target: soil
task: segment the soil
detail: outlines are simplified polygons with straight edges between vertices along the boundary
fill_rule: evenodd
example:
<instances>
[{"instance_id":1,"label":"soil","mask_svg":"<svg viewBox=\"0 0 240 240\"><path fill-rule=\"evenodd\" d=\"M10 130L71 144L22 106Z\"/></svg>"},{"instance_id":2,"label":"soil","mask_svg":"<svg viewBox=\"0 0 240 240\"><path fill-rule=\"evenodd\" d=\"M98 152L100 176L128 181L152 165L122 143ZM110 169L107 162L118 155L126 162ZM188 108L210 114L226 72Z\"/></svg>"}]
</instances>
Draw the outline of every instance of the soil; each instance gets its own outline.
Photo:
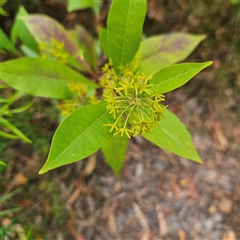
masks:
<instances>
[{"instance_id":1,"label":"soil","mask_svg":"<svg viewBox=\"0 0 240 240\"><path fill-rule=\"evenodd\" d=\"M116 178L100 152L82 161L59 168L43 175L38 175L38 171L44 163L52 135L57 126L52 103L48 100L35 100L38 108L26 113L23 119L28 119L37 142L31 147L19 142L10 145L5 150L10 166L4 174L5 178L9 180L3 189L5 194L21 185L23 191L14 198L14 203L22 207L15 220L25 229L31 229L32 239L75 239L79 240L98 239L124 239L155 240L160 239L173 240L198 239L229 240L240 239L240 114L239 110L240 94L240 40L240 4L233 5L228 1L182 1L148 1L148 12L144 27L145 34L150 35L180 31L207 35L207 37L185 62L200 62L212 60L214 64L199 74L183 87L166 95L166 100L170 110L176 113L189 130L204 164L200 164L184 159L160 149L141 137L130 140L125 164L120 176ZM63 4L45 1L33 2L29 4L22 2L29 12L41 12L56 18L69 28L82 23L94 36L96 32L96 22L105 23L109 2L105 2L99 21L89 21L93 16L92 10L86 10L67 13ZM11 15L4 20L4 30L8 33L16 8L11 4L6 6Z\"/></svg>"}]
</instances>

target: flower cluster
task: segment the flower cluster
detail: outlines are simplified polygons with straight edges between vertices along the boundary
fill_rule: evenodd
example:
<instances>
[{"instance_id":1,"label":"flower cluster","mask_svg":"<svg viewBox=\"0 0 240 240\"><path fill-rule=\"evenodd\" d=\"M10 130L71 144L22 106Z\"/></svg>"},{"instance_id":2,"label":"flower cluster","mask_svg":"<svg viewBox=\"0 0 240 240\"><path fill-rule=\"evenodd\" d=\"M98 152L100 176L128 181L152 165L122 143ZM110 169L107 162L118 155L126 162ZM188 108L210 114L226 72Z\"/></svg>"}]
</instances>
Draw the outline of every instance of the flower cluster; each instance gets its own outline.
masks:
<instances>
[{"instance_id":1,"label":"flower cluster","mask_svg":"<svg viewBox=\"0 0 240 240\"><path fill-rule=\"evenodd\" d=\"M138 72L134 74L130 66L126 67L121 67L117 75L112 67L111 69L111 64L107 64L102 68L103 76L101 80L101 85L106 89L103 95L108 104L107 109L108 111L115 120L114 124L110 123L104 125L111 127L110 132L115 131L114 135L119 133L122 137L125 133L128 138L134 137L140 134L151 132L155 124L158 127L158 122L164 117L163 114L164 110L167 106L160 105L160 102L164 101L164 96L158 93L158 90L151 84L149 82L153 75L147 76L143 73Z\"/></svg>"},{"instance_id":2,"label":"flower cluster","mask_svg":"<svg viewBox=\"0 0 240 240\"><path fill-rule=\"evenodd\" d=\"M39 49L41 53L41 58L46 59L52 59L64 64L66 63L69 55L67 51L66 51L64 47L64 43L57 40L58 39L52 38L51 37L51 41L47 43L43 42L39 44Z\"/></svg>"},{"instance_id":3,"label":"flower cluster","mask_svg":"<svg viewBox=\"0 0 240 240\"><path fill-rule=\"evenodd\" d=\"M67 85L69 89L73 94L73 98L71 99L65 100L60 104L58 105L58 109L60 110L62 115L65 116L69 115L70 113L78 108L83 106L83 105L91 103L91 104L95 104L99 103L99 101L95 96L94 94L92 95L89 94L88 90L86 85L82 83L74 84L75 83L71 83Z\"/></svg>"}]
</instances>

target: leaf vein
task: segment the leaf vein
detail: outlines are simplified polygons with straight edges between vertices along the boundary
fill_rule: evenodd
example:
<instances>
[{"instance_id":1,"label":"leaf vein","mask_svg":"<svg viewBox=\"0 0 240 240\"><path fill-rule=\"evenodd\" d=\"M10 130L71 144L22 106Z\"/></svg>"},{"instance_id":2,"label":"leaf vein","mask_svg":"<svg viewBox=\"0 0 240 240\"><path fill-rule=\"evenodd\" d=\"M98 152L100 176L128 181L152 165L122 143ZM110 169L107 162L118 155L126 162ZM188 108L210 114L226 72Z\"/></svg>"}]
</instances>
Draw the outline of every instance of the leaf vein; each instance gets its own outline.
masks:
<instances>
[{"instance_id":1,"label":"leaf vein","mask_svg":"<svg viewBox=\"0 0 240 240\"><path fill-rule=\"evenodd\" d=\"M167 131L163 128L162 127L163 132L164 132L168 135L180 146L186 151L193 157L196 157L187 149L189 148L187 148L182 144L180 144L182 143L177 140L179 139L177 139Z\"/></svg>"},{"instance_id":2,"label":"leaf vein","mask_svg":"<svg viewBox=\"0 0 240 240\"><path fill-rule=\"evenodd\" d=\"M174 79L187 74L191 72L196 70L197 69L201 69L202 65L201 67L197 67L192 69L188 71L177 75L173 77L161 82L158 84L156 85L160 85L173 80Z\"/></svg>"},{"instance_id":3,"label":"leaf vein","mask_svg":"<svg viewBox=\"0 0 240 240\"><path fill-rule=\"evenodd\" d=\"M120 67L122 64L123 60L123 56L125 52L125 48L126 40L125 41L126 37L127 27L128 26L129 16L130 8L132 3L131 1L128 9L126 24L125 25L124 36L123 41L124 39L123 44L121 57L120 60L121 58L120 63Z\"/></svg>"},{"instance_id":4,"label":"leaf vein","mask_svg":"<svg viewBox=\"0 0 240 240\"><path fill-rule=\"evenodd\" d=\"M99 116L96 120L85 129L77 138L68 145L68 147L67 147L53 160L49 165L48 170L49 168L58 158L64 154L67 150L72 145L85 133L96 123L103 117L108 113L106 112L103 113L103 114Z\"/></svg>"}]
</instances>

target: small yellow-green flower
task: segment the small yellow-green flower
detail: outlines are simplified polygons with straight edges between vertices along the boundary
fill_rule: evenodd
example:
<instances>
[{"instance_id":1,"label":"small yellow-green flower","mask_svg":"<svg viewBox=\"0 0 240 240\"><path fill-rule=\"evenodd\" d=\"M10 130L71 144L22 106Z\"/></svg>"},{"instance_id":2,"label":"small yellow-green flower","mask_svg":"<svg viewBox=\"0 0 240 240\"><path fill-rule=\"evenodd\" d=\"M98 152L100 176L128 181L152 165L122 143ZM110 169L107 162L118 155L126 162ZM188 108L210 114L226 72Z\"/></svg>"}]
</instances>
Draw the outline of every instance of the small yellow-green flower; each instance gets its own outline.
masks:
<instances>
[{"instance_id":1,"label":"small yellow-green flower","mask_svg":"<svg viewBox=\"0 0 240 240\"><path fill-rule=\"evenodd\" d=\"M130 138L147 132L151 132L154 125L158 125L158 122L164 117L163 113L166 106L160 105L160 102L164 101L164 96L158 93L157 89L151 84L149 82L153 75L147 76L143 73L133 73L131 66L123 67L119 68L120 73L116 74L110 64L106 64L103 68L103 76L100 84L106 88L103 95L108 104L106 108L115 120L114 124L104 124L110 127L110 132L114 131L114 135L116 134L125 135Z\"/></svg>"},{"instance_id":2,"label":"small yellow-green flower","mask_svg":"<svg viewBox=\"0 0 240 240\"><path fill-rule=\"evenodd\" d=\"M39 49L41 53L41 57L45 59L53 59L63 64L64 64L67 62L69 55L67 51L66 51L64 47L64 43L57 40L58 39L52 38L51 39L49 42L43 42L39 44Z\"/></svg>"},{"instance_id":3,"label":"small yellow-green flower","mask_svg":"<svg viewBox=\"0 0 240 240\"><path fill-rule=\"evenodd\" d=\"M73 93L73 95L72 99L64 100L58 105L58 108L63 116L67 116L72 112L80 107L90 103L92 104L96 104L100 102L93 93L91 96L88 92L87 86L83 83L69 83L68 86L69 90Z\"/></svg>"}]
</instances>

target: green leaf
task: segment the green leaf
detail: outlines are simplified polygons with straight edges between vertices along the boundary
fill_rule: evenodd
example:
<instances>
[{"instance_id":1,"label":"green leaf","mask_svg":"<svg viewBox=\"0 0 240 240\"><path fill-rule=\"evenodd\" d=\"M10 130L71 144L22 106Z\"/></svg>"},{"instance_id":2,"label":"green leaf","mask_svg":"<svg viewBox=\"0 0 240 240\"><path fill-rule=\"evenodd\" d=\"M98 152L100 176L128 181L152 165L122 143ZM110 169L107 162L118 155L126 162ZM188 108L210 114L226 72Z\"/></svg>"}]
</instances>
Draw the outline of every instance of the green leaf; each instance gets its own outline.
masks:
<instances>
[{"instance_id":1,"label":"green leaf","mask_svg":"<svg viewBox=\"0 0 240 240\"><path fill-rule=\"evenodd\" d=\"M8 165L0 160L0 173L2 173L1 169L6 167Z\"/></svg>"},{"instance_id":2,"label":"green leaf","mask_svg":"<svg viewBox=\"0 0 240 240\"><path fill-rule=\"evenodd\" d=\"M118 66L123 66L131 62L135 55L138 50L141 40L142 33L142 29L146 13L146 1L126 0L125 1L119 0L114 0L111 6L107 22L107 36L108 50L109 56L112 61L115 71L118 71Z\"/></svg>"},{"instance_id":3,"label":"green leaf","mask_svg":"<svg viewBox=\"0 0 240 240\"><path fill-rule=\"evenodd\" d=\"M67 8L68 12L75 11L75 10L79 10L91 7L94 10L95 14L99 14L100 7L102 3L102 1L100 0L83 0L85 1L79 0L68 0L67 3Z\"/></svg>"},{"instance_id":4,"label":"green leaf","mask_svg":"<svg viewBox=\"0 0 240 240\"><path fill-rule=\"evenodd\" d=\"M158 93L162 94L173 90L183 85L196 75L198 73L205 68L213 64L210 60L209 62L199 63L188 63L178 64L168 67L162 69L154 75L152 79L150 80L150 84L154 84L158 89Z\"/></svg>"},{"instance_id":5,"label":"green leaf","mask_svg":"<svg viewBox=\"0 0 240 240\"><path fill-rule=\"evenodd\" d=\"M15 135L5 132L0 130L0 135L2 139L2 137L10 139L15 139L13 140L19 139L19 137Z\"/></svg>"},{"instance_id":6,"label":"green leaf","mask_svg":"<svg viewBox=\"0 0 240 240\"><path fill-rule=\"evenodd\" d=\"M124 163L127 149L128 144L128 140L127 136L123 136L123 137L119 135L115 135L107 141L102 145L101 149L105 157L107 162L111 167L116 175L118 175Z\"/></svg>"},{"instance_id":7,"label":"green leaf","mask_svg":"<svg viewBox=\"0 0 240 240\"><path fill-rule=\"evenodd\" d=\"M36 52L38 52L38 45L36 41L32 35L31 35L26 27L22 21L21 18L25 16L29 16L28 12L25 10L23 6L21 6L18 11L15 18L11 31L11 39L14 45L16 42L18 38L23 42L23 44L27 46Z\"/></svg>"},{"instance_id":8,"label":"green leaf","mask_svg":"<svg viewBox=\"0 0 240 240\"><path fill-rule=\"evenodd\" d=\"M79 51L77 44L71 38L68 33L62 25L52 18L44 15L38 14L31 14L33 15L26 16L21 18L26 25L31 34L32 34L38 43L47 42L51 41L52 38L54 38L60 42L63 42L64 44L65 49L71 54L75 54Z\"/></svg>"},{"instance_id":9,"label":"green leaf","mask_svg":"<svg viewBox=\"0 0 240 240\"><path fill-rule=\"evenodd\" d=\"M11 39L14 44L16 43L17 39L21 34L21 30L22 31L24 27L27 32L27 30L24 25L24 24L19 18L24 16L28 16L29 15L28 13L23 6L20 6L17 13L16 14L13 25L11 29ZM29 32L28 33L29 35Z\"/></svg>"},{"instance_id":10,"label":"green leaf","mask_svg":"<svg viewBox=\"0 0 240 240\"><path fill-rule=\"evenodd\" d=\"M12 94L8 97L8 101L3 105L1 105L0 117L1 115L2 117L5 113L6 112L8 111L11 104L17 99L18 99L18 96L20 92L14 92L16 93Z\"/></svg>"},{"instance_id":11,"label":"green leaf","mask_svg":"<svg viewBox=\"0 0 240 240\"><path fill-rule=\"evenodd\" d=\"M76 58L81 66L81 70L88 70L89 72L88 66L86 66L86 62L81 58L78 56L79 50L79 48L76 42L72 39L70 35L64 27L54 19L50 17L44 15L38 14L33 14L28 16L24 17L21 18L30 32L34 37L38 43L49 43L53 40L51 39L56 39L57 41L62 42L64 43L64 47L67 52L71 54L70 58L76 57ZM75 59L71 59L71 64L76 64L72 61ZM73 66L76 67L75 65Z\"/></svg>"},{"instance_id":12,"label":"green leaf","mask_svg":"<svg viewBox=\"0 0 240 240\"><path fill-rule=\"evenodd\" d=\"M20 48L23 53L26 57L33 58L38 58L39 56L37 53L27 46L22 44L21 46L20 44Z\"/></svg>"},{"instance_id":13,"label":"green leaf","mask_svg":"<svg viewBox=\"0 0 240 240\"><path fill-rule=\"evenodd\" d=\"M1 0L0 5L1 6L2 6L8 1L6 0Z\"/></svg>"},{"instance_id":14,"label":"green leaf","mask_svg":"<svg viewBox=\"0 0 240 240\"><path fill-rule=\"evenodd\" d=\"M0 8L0 15L4 16L8 16L8 14L1 6Z\"/></svg>"},{"instance_id":15,"label":"green leaf","mask_svg":"<svg viewBox=\"0 0 240 240\"><path fill-rule=\"evenodd\" d=\"M77 109L66 118L62 122L55 133L48 158L45 164L39 173L41 174L46 172L52 169L84 159L98 150L105 141L112 137L113 133L110 133L108 127L104 126L104 124L109 123L113 123L114 120L109 114L106 110L106 103L101 103L94 105L88 105L84 107Z\"/></svg>"},{"instance_id":16,"label":"green leaf","mask_svg":"<svg viewBox=\"0 0 240 240\"><path fill-rule=\"evenodd\" d=\"M9 99L1 98L0 97L0 102L1 104L7 102L9 102Z\"/></svg>"},{"instance_id":17,"label":"green leaf","mask_svg":"<svg viewBox=\"0 0 240 240\"><path fill-rule=\"evenodd\" d=\"M22 188L17 188L17 189L7 194L0 197L0 202L2 203L6 202L12 198L17 194L22 191Z\"/></svg>"},{"instance_id":18,"label":"green leaf","mask_svg":"<svg viewBox=\"0 0 240 240\"><path fill-rule=\"evenodd\" d=\"M107 29L103 28L100 27L99 30L99 40L103 51L108 58L109 56L108 52L107 37Z\"/></svg>"},{"instance_id":19,"label":"green leaf","mask_svg":"<svg viewBox=\"0 0 240 240\"><path fill-rule=\"evenodd\" d=\"M93 3L93 1L91 0L83 0L85 1L77 0L68 0L67 3L67 8L68 12L75 11L75 10L79 10L91 7Z\"/></svg>"},{"instance_id":20,"label":"green leaf","mask_svg":"<svg viewBox=\"0 0 240 240\"><path fill-rule=\"evenodd\" d=\"M11 214L20 210L21 210L21 207L15 207L17 208L13 208L0 211L0 217L7 216Z\"/></svg>"},{"instance_id":21,"label":"green leaf","mask_svg":"<svg viewBox=\"0 0 240 240\"><path fill-rule=\"evenodd\" d=\"M2 125L3 125L13 132L18 139L21 139L27 143L32 143L32 141L23 134L20 130L7 120L1 117L0 116L0 121ZM5 133L1 131L0 135L7 137L7 136L5 135L9 133L3 134ZM12 138L9 136L12 134L9 134L8 138ZM14 136L13 134L12 136Z\"/></svg>"},{"instance_id":22,"label":"green leaf","mask_svg":"<svg viewBox=\"0 0 240 240\"><path fill-rule=\"evenodd\" d=\"M152 133L143 134L144 137L155 144L161 148L185 158L201 163L202 161L195 148L191 137L189 133L185 127L179 119L171 112L166 109L164 113L165 117L163 120L159 121L160 127L154 128Z\"/></svg>"},{"instance_id":23,"label":"green leaf","mask_svg":"<svg viewBox=\"0 0 240 240\"><path fill-rule=\"evenodd\" d=\"M90 87L96 87L96 85L87 79L77 72L66 66L60 63L53 61L44 59L34 58L22 58L14 60L8 61L0 64L2 74L1 79L15 89L28 93L35 96L54 98L63 99L72 97L72 93L70 91L68 87L68 83L83 83Z\"/></svg>"},{"instance_id":24,"label":"green leaf","mask_svg":"<svg viewBox=\"0 0 240 240\"><path fill-rule=\"evenodd\" d=\"M151 74L154 71L158 71L163 68L183 60L188 57L201 41L207 37L204 35L197 35L185 33L170 33L172 34L167 34L154 36L147 39L142 42L139 49L142 59L140 64L141 68L145 70L147 74Z\"/></svg>"},{"instance_id":25,"label":"green leaf","mask_svg":"<svg viewBox=\"0 0 240 240\"><path fill-rule=\"evenodd\" d=\"M6 2L8 0L1 0L0 3L0 15L4 16L8 16L8 14L2 7Z\"/></svg>"},{"instance_id":26,"label":"green leaf","mask_svg":"<svg viewBox=\"0 0 240 240\"><path fill-rule=\"evenodd\" d=\"M12 114L19 113L25 111L32 106L33 102L30 102L25 105L21 107L13 109L11 109L8 111Z\"/></svg>"},{"instance_id":27,"label":"green leaf","mask_svg":"<svg viewBox=\"0 0 240 240\"><path fill-rule=\"evenodd\" d=\"M230 0L232 4L236 4L240 2L240 0Z\"/></svg>"},{"instance_id":28,"label":"green leaf","mask_svg":"<svg viewBox=\"0 0 240 240\"><path fill-rule=\"evenodd\" d=\"M80 47L81 51L83 51L83 56L84 58L89 64L92 68L92 69L97 70L97 62L98 58L96 50L95 42L91 35L87 32L85 28L81 26L77 26L74 31L75 36L76 34L77 41Z\"/></svg>"},{"instance_id":29,"label":"green leaf","mask_svg":"<svg viewBox=\"0 0 240 240\"><path fill-rule=\"evenodd\" d=\"M0 48L4 48L4 49L9 51L15 54L20 55L20 53L16 50L14 45L11 41L3 31L4 30L0 29Z\"/></svg>"}]
</instances>

